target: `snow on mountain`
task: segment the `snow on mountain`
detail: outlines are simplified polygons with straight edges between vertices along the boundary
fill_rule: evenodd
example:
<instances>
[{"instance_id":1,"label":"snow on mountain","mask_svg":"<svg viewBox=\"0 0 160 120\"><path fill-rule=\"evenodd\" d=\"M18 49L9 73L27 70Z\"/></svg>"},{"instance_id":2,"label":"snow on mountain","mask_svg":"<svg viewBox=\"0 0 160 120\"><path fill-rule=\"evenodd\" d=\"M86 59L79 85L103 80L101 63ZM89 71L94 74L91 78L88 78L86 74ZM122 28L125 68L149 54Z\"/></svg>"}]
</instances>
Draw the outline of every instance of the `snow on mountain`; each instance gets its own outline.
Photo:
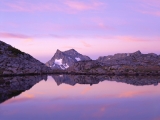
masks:
<instances>
[{"instance_id":1,"label":"snow on mountain","mask_svg":"<svg viewBox=\"0 0 160 120\"><path fill-rule=\"evenodd\" d=\"M76 61L81 61L92 60L87 56L83 55L79 53L73 49L68 50L63 52L59 50L56 51L56 52L52 58L52 59L47 62L46 65L52 68L53 69L60 69L64 70L68 68L74 64L72 63L78 62Z\"/></svg>"}]
</instances>

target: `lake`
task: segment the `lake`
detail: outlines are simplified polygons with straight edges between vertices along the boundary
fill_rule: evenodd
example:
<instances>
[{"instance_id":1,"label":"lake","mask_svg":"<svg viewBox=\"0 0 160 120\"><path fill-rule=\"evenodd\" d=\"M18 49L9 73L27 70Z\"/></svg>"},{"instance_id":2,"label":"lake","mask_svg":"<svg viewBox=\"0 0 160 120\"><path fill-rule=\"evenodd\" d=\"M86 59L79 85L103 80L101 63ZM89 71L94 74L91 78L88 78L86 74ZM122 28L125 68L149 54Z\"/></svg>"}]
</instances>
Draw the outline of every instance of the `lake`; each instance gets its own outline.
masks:
<instances>
[{"instance_id":1,"label":"lake","mask_svg":"<svg viewBox=\"0 0 160 120\"><path fill-rule=\"evenodd\" d=\"M0 78L0 120L54 120L52 119L59 120L107 120L160 120L160 85L158 84L160 81L160 77L154 77L146 76L148 77L114 76L92 76L76 75L78 76L70 75L51 75L47 76L35 76L13 77Z\"/></svg>"}]
</instances>

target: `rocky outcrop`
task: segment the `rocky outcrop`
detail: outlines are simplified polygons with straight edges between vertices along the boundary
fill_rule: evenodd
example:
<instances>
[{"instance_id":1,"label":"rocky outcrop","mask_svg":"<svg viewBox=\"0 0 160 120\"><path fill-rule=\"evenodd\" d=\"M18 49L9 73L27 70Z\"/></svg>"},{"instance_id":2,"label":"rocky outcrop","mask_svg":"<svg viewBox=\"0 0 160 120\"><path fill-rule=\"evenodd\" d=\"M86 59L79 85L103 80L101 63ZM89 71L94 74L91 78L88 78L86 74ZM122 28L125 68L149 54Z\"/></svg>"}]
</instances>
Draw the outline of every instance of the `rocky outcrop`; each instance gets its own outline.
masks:
<instances>
[{"instance_id":1,"label":"rocky outcrop","mask_svg":"<svg viewBox=\"0 0 160 120\"><path fill-rule=\"evenodd\" d=\"M157 65L159 65L160 61L160 56L156 54L152 53L147 54L143 54L139 51L138 51L134 53L122 53L116 54L112 56L112 55L101 57L100 57L96 60L99 62L105 63L107 65L126 65L139 66L137 65L143 66L154 65L152 66Z\"/></svg>"},{"instance_id":2,"label":"rocky outcrop","mask_svg":"<svg viewBox=\"0 0 160 120\"><path fill-rule=\"evenodd\" d=\"M146 54L142 54L140 51L136 51L138 52L132 53L116 54L113 56L109 56L101 57L97 60L93 61L88 61L78 62L74 63L74 65L67 69L68 73L83 74L99 74L118 75L160 75L160 56L157 55L153 53Z\"/></svg>"},{"instance_id":3,"label":"rocky outcrop","mask_svg":"<svg viewBox=\"0 0 160 120\"><path fill-rule=\"evenodd\" d=\"M47 80L47 76L45 75L41 76L24 76L8 77L0 77L0 103L4 102L4 101L9 99L20 94L25 91L28 90L34 86L34 85L42 80Z\"/></svg>"},{"instance_id":4,"label":"rocky outcrop","mask_svg":"<svg viewBox=\"0 0 160 120\"><path fill-rule=\"evenodd\" d=\"M47 66L53 69L57 69L64 70L68 68L74 64L75 62L79 61L83 61L92 60L87 56L83 55L79 53L73 49L66 51L63 52L59 50L57 50L54 56L53 56L51 60L46 63Z\"/></svg>"},{"instance_id":5,"label":"rocky outcrop","mask_svg":"<svg viewBox=\"0 0 160 120\"><path fill-rule=\"evenodd\" d=\"M11 75L19 75L32 74L36 74L51 73L52 71L51 69L44 64L34 58L28 54L24 53L17 49L1 41L0 42L0 76Z\"/></svg>"}]
</instances>

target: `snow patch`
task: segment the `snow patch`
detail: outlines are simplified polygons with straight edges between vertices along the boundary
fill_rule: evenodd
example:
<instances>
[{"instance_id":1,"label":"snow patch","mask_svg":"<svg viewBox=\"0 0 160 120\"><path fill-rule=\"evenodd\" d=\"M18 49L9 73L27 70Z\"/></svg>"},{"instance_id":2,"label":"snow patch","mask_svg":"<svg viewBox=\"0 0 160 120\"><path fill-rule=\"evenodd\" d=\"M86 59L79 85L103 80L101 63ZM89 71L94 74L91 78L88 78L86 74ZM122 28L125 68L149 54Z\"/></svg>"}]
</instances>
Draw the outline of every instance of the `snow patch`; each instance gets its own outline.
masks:
<instances>
[{"instance_id":1,"label":"snow patch","mask_svg":"<svg viewBox=\"0 0 160 120\"><path fill-rule=\"evenodd\" d=\"M128 56L130 56L129 52L127 55Z\"/></svg>"},{"instance_id":2,"label":"snow patch","mask_svg":"<svg viewBox=\"0 0 160 120\"><path fill-rule=\"evenodd\" d=\"M63 65L66 69L70 67L69 66L66 62L66 64L63 64Z\"/></svg>"},{"instance_id":3,"label":"snow patch","mask_svg":"<svg viewBox=\"0 0 160 120\"><path fill-rule=\"evenodd\" d=\"M78 57L74 58L78 61L80 61L82 60Z\"/></svg>"},{"instance_id":4,"label":"snow patch","mask_svg":"<svg viewBox=\"0 0 160 120\"><path fill-rule=\"evenodd\" d=\"M65 69L63 65L60 65L60 68L64 70Z\"/></svg>"},{"instance_id":5,"label":"snow patch","mask_svg":"<svg viewBox=\"0 0 160 120\"><path fill-rule=\"evenodd\" d=\"M55 64L60 65L62 65L62 59L55 59Z\"/></svg>"},{"instance_id":6,"label":"snow patch","mask_svg":"<svg viewBox=\"0 0 160 120\"><path fill-rule=\"evenodd\" d=\"M111 58L108 58L109 61Z\"/></svg>"},{"instance_id":7,"label":"snow patch","mask_svg":"<svg viewBox=\"0 0 160 120\"><path fill-rule=\"evenodd\" d=\"M69 66L67 63L65 64L62 63L62 59L55 59L54 66L53 66L54 68L55 64L59 66L60 68L64 70L68 68Z\"/></svg>"}]
</instances>

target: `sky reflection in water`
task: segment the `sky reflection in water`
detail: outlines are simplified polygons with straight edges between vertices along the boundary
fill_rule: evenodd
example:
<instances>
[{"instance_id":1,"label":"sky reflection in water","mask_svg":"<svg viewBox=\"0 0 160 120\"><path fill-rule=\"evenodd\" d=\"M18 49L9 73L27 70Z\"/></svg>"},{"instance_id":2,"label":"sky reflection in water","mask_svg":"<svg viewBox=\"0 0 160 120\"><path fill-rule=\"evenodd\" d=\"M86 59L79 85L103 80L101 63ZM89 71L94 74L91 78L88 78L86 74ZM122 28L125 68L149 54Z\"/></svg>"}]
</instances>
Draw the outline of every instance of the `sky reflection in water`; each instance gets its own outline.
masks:
<instances>
[{"instance_id":1,"label":"sky reflection in water","mask_svg":"<svg viewBox=\"0 0 160 120\"><path fill-rule=\"evenodd\" d=\"M41 81L31 88L31 89L24 92L19 95L4 102L0 106L0 120L29 120L34 119L41 120L45 119L48 120L59 119L80 120L84 119L86 120L91 119L100 120L98 119L107 120L105 119L114 120L116 119L121 120L160 120L160 103L159 105L160 98L160 86L146 85L148 86L137 86L129 85L125 83L118 83L114 81L104 81L97 84L92 85L92 86L84 84L84 85L77 84L73 86L66 84L62 84L58 86L52 77L48 77L48 81Z\"/></svg>"}]
</instances>

